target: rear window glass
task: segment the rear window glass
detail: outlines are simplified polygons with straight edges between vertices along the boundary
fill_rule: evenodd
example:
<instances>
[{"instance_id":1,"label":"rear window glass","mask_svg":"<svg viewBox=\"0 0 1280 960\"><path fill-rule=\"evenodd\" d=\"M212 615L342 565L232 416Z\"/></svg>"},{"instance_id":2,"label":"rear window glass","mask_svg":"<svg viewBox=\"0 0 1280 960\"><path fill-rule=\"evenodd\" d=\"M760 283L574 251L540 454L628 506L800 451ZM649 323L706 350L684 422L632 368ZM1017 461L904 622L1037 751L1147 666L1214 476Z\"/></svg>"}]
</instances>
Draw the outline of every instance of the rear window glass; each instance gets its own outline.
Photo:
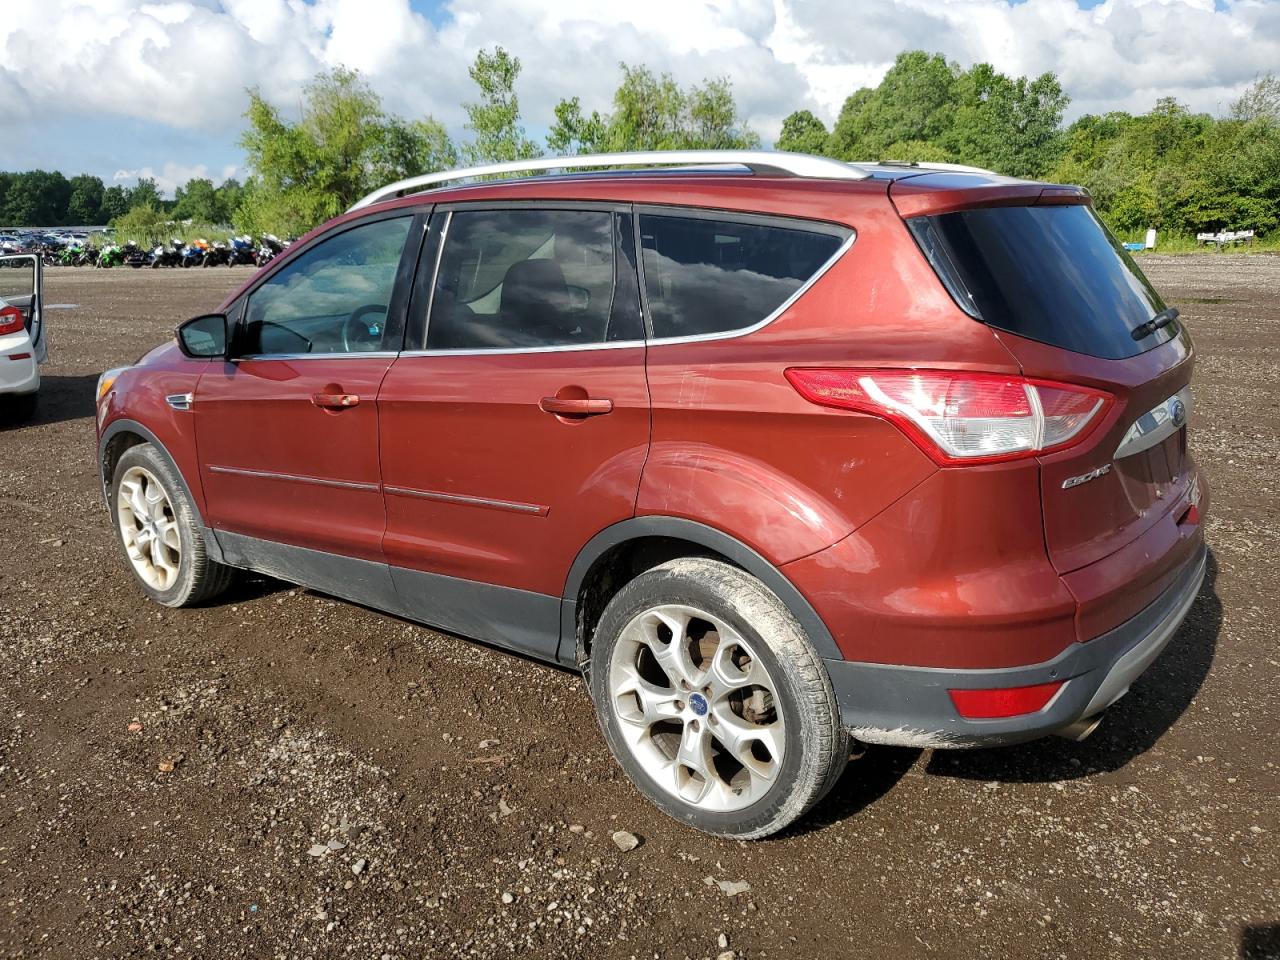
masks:
<instances>
[{"instance_id":1,"label":"rear window glass","mask_svg":"<svg viewBox=\"0 0 1280 960\"><path fill-rule=\"evenodd\" d=\"M749 222L657 215L640 215L645 286L656 339L705 335L744 329L763 321L784 304L834 256L847 235Z\"/></svg>"},{"instance_id":2,"label":"rear window glass","mask_svg":"<svg viewBox=\"0 0 1280 960\"><path fill-rule=\"evenodd\" d=\"M1176 321L1136 342L1130 332L1166 308L1165 304L1122 246L1112 237L1090 207L1079 205L983 208L909 220L913 235L960 307L995 328L1075 352L1112 360L1133 356L1173 339L1180 332Z\"/></svg>"}]
</instances>

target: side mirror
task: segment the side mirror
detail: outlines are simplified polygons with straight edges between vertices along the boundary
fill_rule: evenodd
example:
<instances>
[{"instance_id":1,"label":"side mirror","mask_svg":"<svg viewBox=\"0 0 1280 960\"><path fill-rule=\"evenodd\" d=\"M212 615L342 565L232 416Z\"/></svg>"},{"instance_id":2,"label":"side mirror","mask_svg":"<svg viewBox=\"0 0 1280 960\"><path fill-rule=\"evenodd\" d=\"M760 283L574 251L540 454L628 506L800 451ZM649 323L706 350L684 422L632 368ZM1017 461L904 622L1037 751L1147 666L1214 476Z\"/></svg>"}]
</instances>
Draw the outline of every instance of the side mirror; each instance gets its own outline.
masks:
<instances>
[{"instance_id":1,"label":"side mirror","mask_svg":"<svg viewBox=\"0 0 1280 960\"><path fill-rule=\"evenodd\" d=\"M188 320L177 328L176 335L179 347L185 356L197 359L213 359L226 358L228 351L228 318L223 314L209 314Z\"/></svg>"}]
</instances>

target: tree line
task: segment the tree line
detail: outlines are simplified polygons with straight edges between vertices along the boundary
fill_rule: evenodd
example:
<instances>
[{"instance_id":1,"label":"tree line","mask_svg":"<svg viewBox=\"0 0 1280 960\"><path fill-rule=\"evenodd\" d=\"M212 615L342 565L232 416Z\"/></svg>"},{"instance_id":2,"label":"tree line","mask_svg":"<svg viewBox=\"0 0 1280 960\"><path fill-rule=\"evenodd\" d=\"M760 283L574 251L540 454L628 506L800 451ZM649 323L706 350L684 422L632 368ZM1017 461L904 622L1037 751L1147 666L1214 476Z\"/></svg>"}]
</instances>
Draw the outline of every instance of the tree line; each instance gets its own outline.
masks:
<instances>
[{"instance_id":1,"label":"tree line","mask_svg":"<svg viewBox=\"0 0 1280 960\"><path fill-rule=\"evenodd\" d=\"M234 225L240 232L298 234L339 213L372 189L403 177L472 164L591 152L678 149L739 149L760 147L761 137L746 124L726 78L685 86L644 66L622 64L610 111L585 113L578 96L561 99L543 144L526 135L517 90L521 61L502 48L480 52L470 69L476 97L465 105L467 138L457 143L433 116L412 121L388 112L371 86L357 72L341 68L318 75L303 91L301 114L292 119L253 88L242 138L248 176L244 183L194 178L165 201L149 179L129 189L85 175L67 179L57 172L0 173L0 224L51 225L113 222L121 228L143 229L171 219ZM1179 235L1218 229L1253 229L1263 234L1280 226L1280 79L1263 76L1221 116L1193 112L1171 99L1160 99L1147 114L1084 115L1065 127L1062 120L1070 101L1054 74L1012 78L983 63L964 69L935 53L902 52L877 87L857 89L848 97L830 129L807 109L785 118L776 148L853 160L943 161L975 165L1013 176L1081 184L1090 190L1103 217L1122 235L1152 227Z\"/></svg>"}]
</instances>

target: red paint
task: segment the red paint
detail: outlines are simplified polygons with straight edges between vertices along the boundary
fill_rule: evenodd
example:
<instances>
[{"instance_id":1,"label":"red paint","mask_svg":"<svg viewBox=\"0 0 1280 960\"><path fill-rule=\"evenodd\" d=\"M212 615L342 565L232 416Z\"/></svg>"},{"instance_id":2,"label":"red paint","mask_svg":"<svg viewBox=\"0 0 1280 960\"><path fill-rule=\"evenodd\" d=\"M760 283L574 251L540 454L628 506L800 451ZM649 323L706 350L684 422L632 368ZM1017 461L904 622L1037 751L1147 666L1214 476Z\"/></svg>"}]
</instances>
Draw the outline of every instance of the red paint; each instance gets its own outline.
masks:
<instances>
[{"instance_id":1,"label":"red paint","mask_svg":"<svg viewBox=\"0 0 1280 960\"><path fill-rule=\"evenodd\" d=\"M383 481L387 487L498 502L487 504L392 493L386 497L385 558L394 565L558 596L571 563L586 542L600 530L632 515L649 438L649 408L643 346L590 351L558 351L512 354L403 357L391 368L380 394ZM559 415L540 408L546 397L610 402L609 412L584 417Z\"/></svg>"},{"instance_id":2,"label":"red paint","mask_svg":"<svg viewBox=\"0 0 1280 960\"><path fill-rule=\"evenodd\" d=\"M377 399L379 387L393 359L348 357L340 359L276 360L245 359L235 363L208 364L196 388L190 417L199 441L202 479L211 526L219 529L380 562L381 542L386 520L380 485ZM356 396L361 401L342 410L322 407L313 402L316 394ZM294 479L273 478L262 474L283 474Z\"/></svg>"},{"instance_id":3,"label":"red paint","mask_svg":"<svg viewBox=\"0 0 1280 960\"><path fill-rule=\"evenodd\" d=\"M1021 687L988 689L955 689L947 691L959 715L969 719L999 719L1035 713L1046 707L1066 681L1060 681Z\"/></svg>"},{"instance_id":4,"label":"red paint","mask_svg":"<svg viewBox=\"0 0 1280 960\"><path fill-rule=\"evenodd\" d=\"M600 531L633 515L686 517L729 534L773 562L812 604L848 659L932 667L997 668L1042 662L1121 623L1157 596L1199 544L1207 496L1179 436L1158 450L1168 476L1151 473L1154 459L1115 464L1110 473L1064 491L1061 483L1108 462L1133 419L1189 382L1194 359L1186 336L1126 361L1099 360L994 331L958 309L913 241L902 217L991 205L1089 202L1083 190L970 175L936 174L889 181L836 182L753 176L568 177L469 185L397 200L339 218L341 223L393 208L424 208L433 203L543 199L652 203L820 219L853 227L857 239L844 257L771 324L745 336L600 350L208 364L160 349L120 377L100 412L100 429L121 416L140 420L166 444L194 491L207 523L225 529L415 569L559 596L577 553ZM953 371L1020 383L1051 384L1108 401L1087 428L1060 448L1000 462L956 464L873 408L840 409L811 402L786 380L789 368ZM1033 704L1039 692L992 691L986 710ZM165 395L194 391L194 413L172 412ZM251 281L254 285L308 246L306 237ZM305 477L358 485L307 484ZM243 471L286 475L267 480Z\"/></svg>"}]
</instances>

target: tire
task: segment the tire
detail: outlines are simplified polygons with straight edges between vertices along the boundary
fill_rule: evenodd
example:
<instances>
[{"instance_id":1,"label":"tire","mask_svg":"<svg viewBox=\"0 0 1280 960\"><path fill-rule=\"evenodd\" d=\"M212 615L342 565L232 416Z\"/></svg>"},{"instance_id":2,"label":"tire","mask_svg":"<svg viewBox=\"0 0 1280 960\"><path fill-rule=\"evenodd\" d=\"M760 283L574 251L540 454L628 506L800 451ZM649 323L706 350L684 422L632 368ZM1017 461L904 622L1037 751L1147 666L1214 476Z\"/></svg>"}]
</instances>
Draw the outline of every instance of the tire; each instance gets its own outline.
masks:
<instances>
[{"instance_id":1,"label":"tire","mask_svg":"<svg viewBox=\"0 0 1280 960\"><path fill-rule=\"evenodd\" d=\"M111 483L110 510L121 548L141 588L154 601L169 608L201 604L224 592L234 579L235 570L209 559L203 529L170 460L150 443L130 447L116 464ZM140 514L151 522L139 521Z\"/></svg>"},{"instance_id":2,"label":"tire","mask_svg":"<svg viewBox=\"0 0 1280 960\"><path fill-rule=\"evenodd\" d=\"M827 671L805 632L778 597L754 577L728 563L705 558L682 558L660 565L633 579L608 603L596 630L591 654L590 687L599 720L611 752L640 791L666 814L704 833L740 840L761 838L780 831L808 812L836 783L848 762L849 744ZM682 636L687 657L677 657L676 635Z\"/></svg>"}]
</instances>

